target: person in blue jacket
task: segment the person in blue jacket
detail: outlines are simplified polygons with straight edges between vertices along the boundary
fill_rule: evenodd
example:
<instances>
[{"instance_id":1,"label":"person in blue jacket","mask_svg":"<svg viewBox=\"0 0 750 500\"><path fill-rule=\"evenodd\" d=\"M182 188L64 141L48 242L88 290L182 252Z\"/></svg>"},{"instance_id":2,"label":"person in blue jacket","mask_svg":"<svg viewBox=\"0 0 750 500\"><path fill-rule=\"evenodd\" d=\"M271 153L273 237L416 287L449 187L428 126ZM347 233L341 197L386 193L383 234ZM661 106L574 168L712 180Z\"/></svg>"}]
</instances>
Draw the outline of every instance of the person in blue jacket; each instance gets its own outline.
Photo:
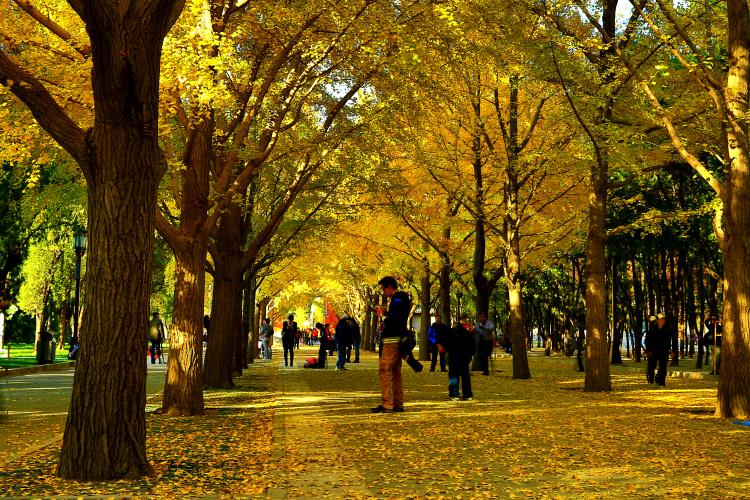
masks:
<instances>
[{"instance_id":1,"label":"person in blue jacket","mask_svg":"<svg viewBox=\"0 0 750 500\"><path fill-rule=\"evenodd\" d=\"M431 362L430 371L434 373L439 355L441 372L446 372L445 352L439 352L437 343L437 339L441 331L447 328L446 324L442 323L442 318L438 313L435 317L435 322L430 327L427 334L430 344Z\"/></svg>"}]
</instances>

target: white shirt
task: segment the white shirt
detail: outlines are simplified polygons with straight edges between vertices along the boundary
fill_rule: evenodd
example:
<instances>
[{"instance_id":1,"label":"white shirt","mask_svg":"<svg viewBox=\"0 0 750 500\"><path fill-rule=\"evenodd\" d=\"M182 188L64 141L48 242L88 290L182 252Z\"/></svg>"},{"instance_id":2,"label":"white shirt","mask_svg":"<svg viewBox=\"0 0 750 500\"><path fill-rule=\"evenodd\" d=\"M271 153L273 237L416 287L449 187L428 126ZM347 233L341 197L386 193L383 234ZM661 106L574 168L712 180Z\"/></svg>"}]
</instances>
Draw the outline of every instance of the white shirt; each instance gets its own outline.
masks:
<instances>
[{"instance_id":1,"label":"white shirt","mask_svg":"<svg viewBox=\"0 0 750 500\"><path fill-rule=\"evenodd\" d=\"M489 319L485 323L477 322L474 326L474 331L479 335L483 335L482 340L492 340L494 337L494 333L495 327L493 323Z\"/></svg>"}]
</instances>

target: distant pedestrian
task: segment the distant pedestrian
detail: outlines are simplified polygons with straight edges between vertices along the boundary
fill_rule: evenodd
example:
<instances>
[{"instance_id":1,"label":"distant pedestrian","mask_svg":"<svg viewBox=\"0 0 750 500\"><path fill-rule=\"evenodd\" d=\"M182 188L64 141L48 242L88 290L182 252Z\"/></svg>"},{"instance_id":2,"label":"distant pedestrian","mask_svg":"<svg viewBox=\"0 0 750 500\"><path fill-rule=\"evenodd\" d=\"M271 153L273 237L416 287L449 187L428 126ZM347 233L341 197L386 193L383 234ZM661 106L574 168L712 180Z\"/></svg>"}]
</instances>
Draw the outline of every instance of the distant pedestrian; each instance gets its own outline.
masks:
<instances>
[{"instance_id":1,"label":"distant pedestrian","mask_svg":"<svg viewBox=\"0 0 750 500\"><path fill-rule=\"evenodd\" d=\"M204 319L204 326L203 341L207 343L208 341L208 337L210 326L210 316L205 314Z\"/></svg>"},{"instance_id":2,"label":"distant pedestrian","mask_svg":"<svg viewBox=\"0 0 750 500\"><path fill-rule=\"evenodd\" d=\"M581 317L573 317L570 329L570 334L572 349L577 352L576 356L578 369L579 372L584 372L585 370L582 358L582 354L585 347L585 323Z\"/></svg>"},{"instance_id":3,"label":"distant pedestrian","mask_svg":"<svg viewBox=\"0 0 750 500\"><path fill-rule=\"evenodd\" d=\"M359 359L361 338L361 332L360 327L356 320L352 316L347 320L351 341L351 345L347 349L347 354L346 361L351 363L351 354L353 350L355 354L355 359L352 363L360 363Z\"/></svg>"},{"instance_id":4,"label":"distant pedestrian","mask_svg":"<svg viewBox=\"0 0 750 500\"><path fill-rule=\"evenodd\" d=\"M274 333L273 328L270 324L270 318L266 318L264 323L260 329L260 335L262 340L263 350L263 356L265 360L271 360L271 348L273 341L273 335Z\"/></svg>"},{"instance_id":5,"label":"distant pedestrian","mask_svg":"<svg viewBox=\"0 0 750 500\"><path fill-rule=\"evenodd\" d=\"M448 359L449 397L452 401L460 401L459 385L465 401L473 401L473 394L471 385L469 365L476 349L474 333L464 328L462 324L457 324L455 328L443 329L437 339L438 349L447 354Z\"/></svg>"},{"instance_id":6,"label":"distant pedestrian","mask_svg":"<svg viewBox=\"0 0 750 500\"><path fill-rule=\"evenodd\" d=\"M320 323L316 323L315 327L317 332L320 343L318 354L318 362L321 368L325 368L326 364L326 360L328 345L328 335L324 325Z\"/></svg>"},{"instance_id":7,"label":"distant pedestrian","mask_svg":"<svg viewBox=\"0 0 750 500\"><path fill-rule=\"evenodd\" d=\"M441 315L437 314L435 316L435 322L430 327L427 334L428 340L430 344L431 362L430 372L434 372L439 356L441 372L446 372L446 354L438 349L437 340L441 331L447 329L447 325L443 323Z\"/></svg>"},{"instance_id":8,"label":"distant pedestrian","mask_svg":"<svg viewBox=\"0 0 750 500\"><path fill-rule=\"evenodd\" d=\"M647 378L649 384L656 382L660 386L665 386L667 370L667 363L669 356L672 337L672 333L666 323L666 316L660 312L657 316L651 316L649 319L652 323L646 335L647 369ZM654 372L658 362L658 371L654 377Z\"/></svg>"},{"instance_id":9,"label":"distant pedestrian","mask_svg":"<svg viewBox=\"0 0 750 500\"><path fill-rule=\"evenodd\" d=\"M349 320L349 316L345 313L336 326L334 338L336 345L338 355L336 365L336 370L346 370L345 366L346 360L346 353L351 344L351 338Z\"/></svg>"},{"instance_id":10,"label":"distant pedestrian","mask_svg":"<svg viewBox=\"0 0 750 500\"><path fill-rule=\"evenodd\" d=\"M411 303L409 297L405 292L399 291L396 280L389 276L382 278L379 282L384 296L390 298L390 302L382 336L383 345L379 365L379 375L381 390L381 404L371 409L372 413L381 413L400 412L404 411L404 401L401 371L402 357L400 346L401 339L408 336L408 320L411 308ZM383 315L384 311L383 307L376 307L377 315Z\"/></svg>"},{"instance_id":11,"label":"distant pedestrian","mask_svg":"<svg viewBox=\"0 0 750 500\"><path fill-rule=\"evenodd\" d=\"M473 328L477 338L478 353L480 368L484 371L481 373L485 376L489 376L489 359L494 347L494 337L495 327L492 321L488 320L486 313L480 313L478 319L480 320L475 324Z\"/></svg>"},{"instance_id":12,"label":"distant pedestrian","mask_svg":"<svg viewBox=\"0 0 750 500\"><path fill-rule=\"evenodd\" d=\"M285 366L293 366L294 354L294 345L298 329L297 324L294 320L294 316L290 314L287 321L284 322L282 328L282 343L284 351Z\"/></svg>"},{"instance_id":13,"label":"distant pedestrian","mask_svg":"<svg viewBox=\"0 0 750 500\"><path fill-rule=\"evenodd\" d=\"M164 326L159 317L159 312L153 312L151 321L149 323L149 339L151 346L150 350L151 364L155 364L155 357L158 357L160 365L163 362L161 349L163 341L166 335Z\"/></svg>"}]
</instances>

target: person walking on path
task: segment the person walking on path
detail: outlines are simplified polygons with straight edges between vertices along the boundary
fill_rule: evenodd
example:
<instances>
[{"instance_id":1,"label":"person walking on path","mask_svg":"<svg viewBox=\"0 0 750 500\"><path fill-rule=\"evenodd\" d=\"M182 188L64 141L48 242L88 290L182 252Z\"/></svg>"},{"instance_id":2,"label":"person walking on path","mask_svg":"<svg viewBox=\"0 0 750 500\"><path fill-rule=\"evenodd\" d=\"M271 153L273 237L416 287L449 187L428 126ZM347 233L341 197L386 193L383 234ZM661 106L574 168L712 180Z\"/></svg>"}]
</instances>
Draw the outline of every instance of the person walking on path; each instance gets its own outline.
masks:
<instances>
[{"instance_id":1,"label":"person walking on path","mask_svg":"<svg viewBox=\"0 0 750 500\"><path fill-rule=\"evenodd\" d=\"M273 328L270 324L270 318L266 318L264 323L260 329L260 333L262 341L264 360L271 360L271 347L273 340Z\"/></svg>"},{"instance_id":2,"label":"person walking on path","mask_svg":"<svg viewBox=\"0 0 750 500\"><path fill-rule=\"evenodd\" d=\"M473 395L470 377L470 363L476 349L474 334L459 324L454 328L442 329L437 340L438 348L441 352L447 353L448 358L449 398L453 401L460 401L459 383L464 401L473 401Z\"/></svg>"},{"instance_id":3,"label":"person walking on path","mask_svg":"<svg viewBox=\"0 0 750 500\"><path fill-rule=\"evenodd\" d=\"M409 297L404 291L399 291L396 280L389 276L382 278L379 282L384 296L390 299L390 303L385 321L385 327L381 335L382 351L379 363L379 375L381 390L381 404L371 409L372 413L381 413L400 412L404 411L404 402L401 370L402 358L399 345L402 337L408 334L407 324L411 306ZM378 314L382 316L384 312L383 307L379 306L375 308Z\"/></svg>"},{"instance_id":4,"label":"person walking on path","mask_svg":"<svg viewBox=\"0 0 750 500\"><path fill-rule=\"evenodd\" d=\"M474 331L478 340L478 351L480 367L483 371L482 374L485 376L489 376L489 359L494 347L494 335L495 327L492 321L488 320L486 313L479 313L479 321L474 326Z\"/></svg>"},{"instance_id":5,"label":"person walking on path","mask_svg":"<svg viewBox=\"0 0 750 500\"><path fill-rule=\"evenodd\" d=\"M284 351L285 366L293 366L294 354L294 347L297 331L297 324L294 320L294 316L290 314L287 321L283 322L282 333L282 343Z\"/></svg>"},{"instance_id":6,"label":"person walking on path","mask_svg":"<svg viewBox=\"0 0 750 500\"><path fill-rule=\"evenodd\" d=\"M441 372L446 372L446 355L444 351L442 352L439 350L437 342L440 332L448 327L446 324L442 323L442 317L438 313L435 317L435 321L429 328L427 335L430 345L431 362L430 371L434 373L439 356L440 362Z\"/></svg>"},{"instance_id":7,"label":"person walking on path","mask_svg":"<svg viewBox=\"0 0 750 500\"><path fill-rule=\"evenodd\" d=\"M351 338L349 320L349 316L345 313L336 326L335 330L334 339L337 350L337 355L336 370L346 370L345 366L347 349L351 344Z\"/></svg>"},{"instance_id":8,"label":"person walking on path","mask_svg":"<svg viewBox=\"0 0 750 500\"><path fill-rule=\"evenodd\" d=\"M149 339L151 346L150 350L151 364L155 364L155 356L158 356L159 364L163 363L161 346L163 341L166 337L165 329L162 321L160 320L158 312L153 312L151 321L149 323Z\"/></svg>"},{"instance_id":9,"label":"person walking on path","mask_svg":"<svg viewBox=\"0 0 750 500\"><path fill-rule=\"evenodd\" d=\"M666 324L666 316L660 312L656 317L652 316L649 319L652 323L646 335L646 350L648 359L647 370L647 377L649 384L655 382L660 386L664 387L666 378L667 366L672 338L672 334L669 328ZM654 371L658 362L658 371L654 378Z\"/></svg>"}]
</instances>

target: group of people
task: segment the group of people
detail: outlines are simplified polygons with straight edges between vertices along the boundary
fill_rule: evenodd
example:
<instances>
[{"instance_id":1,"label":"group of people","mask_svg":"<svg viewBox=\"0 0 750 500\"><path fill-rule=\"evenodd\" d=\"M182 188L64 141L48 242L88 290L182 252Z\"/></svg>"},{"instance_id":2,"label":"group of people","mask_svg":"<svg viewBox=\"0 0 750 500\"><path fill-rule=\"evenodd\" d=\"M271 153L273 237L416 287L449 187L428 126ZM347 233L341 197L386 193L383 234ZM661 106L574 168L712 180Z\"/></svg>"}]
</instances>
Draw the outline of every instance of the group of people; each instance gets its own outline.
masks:
<instances>
[{"instance_id":1,"label":"group of people","mask_svg":"<svg viewBox=\"0 0 750 500\"><path fill-rule=\"evenodd\" d=\"M461 323L452 328L443 323L441 315L436 315L435 321L428 330L428 337L432 358L430 371L435 371L438 361L443 372L448 371L448 386L449 398L453 401L473 401L470 373L470 363L476 352L479 354L478 359L483 375L489 375L489 360L494 344L495 327L483 311L472 328L468 328ZM389 276L380 280L379 284L385 297L391 300L380 334L380 350L379 377L381 388L381 404L371 409L373 413L404 412L404 402L401 372L402 361L406 361L417 372L421 371L421 366L413 357L411 353L415 343L407 325L411 304L407 293L398 290L397 280ZM382 316L385 311L381 306L376 311Z\"/></svg>"}]
</instances>

